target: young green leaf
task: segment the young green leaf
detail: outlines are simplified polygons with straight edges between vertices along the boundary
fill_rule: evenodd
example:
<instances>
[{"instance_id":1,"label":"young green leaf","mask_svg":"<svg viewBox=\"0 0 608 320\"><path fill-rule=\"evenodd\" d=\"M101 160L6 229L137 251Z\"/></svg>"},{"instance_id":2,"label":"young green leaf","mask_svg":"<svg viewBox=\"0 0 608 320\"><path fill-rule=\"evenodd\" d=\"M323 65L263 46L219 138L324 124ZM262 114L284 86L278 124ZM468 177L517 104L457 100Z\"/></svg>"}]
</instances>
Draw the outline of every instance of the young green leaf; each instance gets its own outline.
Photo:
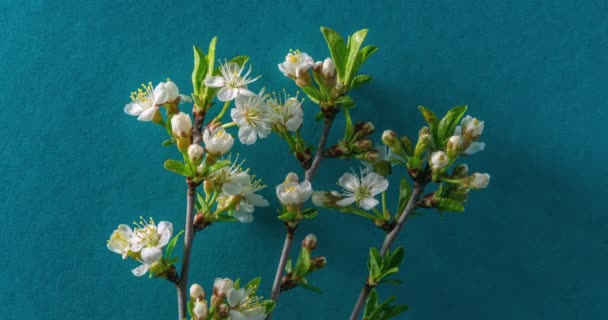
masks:
<instances>
[{"instance_id":1,"label":"young green leaf","mask_svg":"<svg viewBox=\"0 0 608 320\"><path fill-rule=\"evenodd\" d=\"M404 176L401 180L400 185L399 196L398 207L397 214L396 212L397 217L401 215L401 214L404 210L412 192L411 186L410 185L408 181Z\"/></svg>"},{"instance_id":2,"label":"young green leaf","mask_svg":"<svg viewBox=\"0 0 608 320\"><path fill-rule=\"evenodd\" d=\"M257 277L248 282L244 287L247 292L251 292L253 293L257 292L258 289L261 282L261 277Z\"/></svg>"},{"instance_id":3,"label":"young green leaf","mask_svg":"<svg viewBox=\"0 0 608 320\"><path fill-rule=\"evenodd\" d=\"M164 164L164 168L179 175L186 177L190 176L191 174L189 167L181 162L176 160L166 160Z\"/></svg>"},{"instance_id":4,"label":"young green leaf","mask_svg":"<svg viewBox=\"0 0 608 320\"><path fill-rule=\"evenodd\" d=\"M337 32L332 29L325 27L320 27L321 31L324 37L327 44L333 61L336 66L338 76L338 80L343 81L345 73L346 65L346 59L347 51L346 44L344 40Z\"/></svg>"},{"instance_id":5,"label":"young green leaf","mask_svg":"<svg viewBox=\"0 0 608 320\"><path fill-rule=\"evenodd\" d=\"M350 113L347 108L344 110L345 120L345 129L343 141L350 141L352 137L354 132L354 128L350 114Z\"/></svg>"},{"instance_id":6,"label":"young green leaf","mask_svg":"<svg viewBox=\"0 0 608 320\"><path fill-rule=\"evenodd\" d=\"M170 146L176 143L176 140L173 138L163 141L162 146L165 147Z\"/></svg>"},{"instance_id":7,"label":"young green leaf","mask_svg":"<svg viewBox=\"0 0 608 320\"><path fill-rule=\"evenodd\" d=\"M207 61L205 56L203 52L197 47L193 45L194 57L194 66L192 74L192 82L194 90L194 95L198 95L203 80L207 69Z\"/></svg>"},{"instance_id":8,"label":"young green leaf","mask_svg":"<svg viewBox=\"0 0 608 320\"><path fill-rule=\"evenodd\" d=\"M215 56L216 52L217 36L216 36L214 37L213 37L209 44L208 53L206 57L207 66L206 73L207 76L212 76L214 71Z\"/></svg>"},{"instance_id":9,"label":"young green leaf","mask_svg":"<svg viewBox=\"0 0 608 320\"><path fill-rule=\"evenodd\" d=\"M319 294L322 294L322 290L320 288L316 287L313 286L308 283L306 279L302 278L298 283L299 287L300 285L301 287Z\"/></svg>"},{"instance_id":10,"label":"young green leaf","mask_svg":"<svg viewBox=\"0 0 608 320\"><path fill-rule=\"evenodd\" d=\"M440 211L464 212L464 204L458 201L452 199L446 198L440 198L439 200L439 204L437 209Z\"/></svg>"},{"instance_id":11,"label":"young green leaf","mask_svg":"<svg viewBox=\"0 0 608 320\"><path fill-rule=\"evenodd\" d=\"M165 252L166 258L170 258L171 255L173 250L176 245L179 238L184 232L184 230L182 230L173 237L168 243L166 247L166 251Z\"/></svg>"},{"instance_id":12,"label":"young green leaf","mask_svg":"<svg viewBox=\"0 0 608 320\"><path fill-rule=\"evenodd\" d=\"M419 110L428 124L433 139L436 139L437 131L438 118L434 112L427 108L423 106L419 106Z\"/></svg>"},{"instance_id":13,"label":"young green leaf","mask_svg":"<svg viewBox=\"0 0 608 320\"><path fill-rule=\"evenodd\" d=\"M315 208L310 208L303 210L301 213L303 218L310 219L311 219L317 216L318 212L319 211Z\"/></svg>"},{"instance_id":14,"label":"young green leaf","mask_svg":"<svg viewBox=\"0 0 608 320\"><path fill-rule=\"evenodd\" d=\"M350 87L351 89L355 89L372 80L372 77L368 75L356 75L351 82Z\"/></svg>"},{"instance_id":15,"label":"young green leaf","mask_svg":"<svg viewBox=\"0 0 608 320\"><path fill-rule=\"evenodd\" d=\"M449 110L446 114L441 120L438 125L437 132L437 140L441 146L438 147L443 148L445 145L445 143L449 137L453 135L454 131L460 120L464 114L467 110L467 105L459 105Z\"/></svg>"},{"instance_id":16,"label":"young green leaf","mask_svg":"<svg viewBox=\"0 0 608 320\"><path fill-rule=\"evenodd\" d=\"M356 72L355 68L357 64L357 60L361 46L365 39L367 35L368 31L366 28L361 30L357 31L350 36L347 46L348 48L348 53L345 72L344 79L344 83L348 84Z\"/></svg>"},{"instance_id":17,"label":"young green leaf","mask_svg":"<svg viewBox=\"0 0 608 320\"><path fill-rule=\"evenodd\" d=\"M302 249L301 248L300 253L293 273L293 277L299 277L303 276L308 273L309 269L310 269L311 263L310 254L308 250Z\"/></svg>"}]
</instances>

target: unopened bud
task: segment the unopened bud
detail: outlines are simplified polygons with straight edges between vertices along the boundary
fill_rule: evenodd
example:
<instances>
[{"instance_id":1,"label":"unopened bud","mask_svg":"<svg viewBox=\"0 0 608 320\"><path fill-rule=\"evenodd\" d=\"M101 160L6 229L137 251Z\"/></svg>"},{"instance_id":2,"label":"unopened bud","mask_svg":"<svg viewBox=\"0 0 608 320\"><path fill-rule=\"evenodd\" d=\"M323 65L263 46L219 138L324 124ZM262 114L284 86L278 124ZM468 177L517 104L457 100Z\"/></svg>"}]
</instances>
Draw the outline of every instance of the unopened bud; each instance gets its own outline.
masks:
<instances>
[{"instance_id":1,"label":"unopened bud","mask_svg":"<svg viewBox=\"0 0 608 320\"><path fill-rule=\"evenodd\" d=\"M460 179L466 177L468 173L468 165L466 164L460 164L454 168L451 178L454 179Z\"/></svg>"},{"instance_id":2,"label":"unopened bud","mask_svg":"<svg viewBox=\"0 0 608 320\"><path fill-rule=\"evenodd\" d=\"M192 122L190 117L187 113L180 112L172 117L171 120L172 133L176 138L181 139L187 138L191 136L192 132Z\"/></svg>"},{"instance_id":3,"label":"unopened bud","mask_svg":"<svg viewBox=\"0 0 608 320\"><path fill-rule=\"evenodd\" d=\"M312 84L312 80L310 75L308 71L303 71L305 72L300 72L295 81L296 85L302 88L309 86Z\"/></svg>"},{"instance_id":4,"label":"unopened bud","mask_svg":"<svg viewBox=\"0 0 608 320\"><path fill-rule=\"evenodd\" d=\"M326 79L331 79L335 77L336 75L336 67L332 59L330 58L326 58L323 62L322 71L323 77Z\"/></svg>"},{"instance_id":5,"label":"unopened bud","mask_svg":"<svg viewBox=\"0 0 608 320\"><path fill-rule=\"evenodd\" d=\"M191 286L189 291L190 293L190 298L194 301L198 299L200 300L204 300L205 296L205 294L204 290L200 284L196 284L196 283Z\"/></svg>"},{"instance_id":6,"label":"unopened bud","mask_svg":"<svg viewBox=\"0 0 608 320\"><path fill-rule=\"evenodd\" d=\"M467 115L462 119L461 123L462 131L462 135L472 138L474 140L478 139L482 133L484 128L484 122L472 117Z\"/></svg>"},{"instance_id":7,"label":"unopened bud","mask_svg":"<svg viewBox=\"0 0 608 320\"><path fill-rule=\"evenodd\" d=\"M204 151L203 147L198 144L191 144L188 148L188 156L190 160L195 164L193 165L198 165L200 162L202 158Z\"/></svg>"},{"instance_id":8,"label":"unopened bud","mask_svg":"<svg viewBox=\"0 0 608 320\"><path fill-rule=\"evenodd\" d=\"M226 296L229 290L233 288L233 282L231 279L227 278L216 278L214 282L214 286L213 293L218 296L222 297Z\"/></svg>"},{"instance_id":9,"label":"unopened bud","mask_svg":"<svg viewBox=\"0 0 608 320\"><path fill-rule=\"evenodd\" d=\"M339 194L335 191L331 192L319 191L315 191L312 195L312 201L316 206L323 207L330 207L335 206L336 201L340 200L339 199Z\"/></svg>"},{"instance_id":10,"label":"unopened bud","mask_svg":"<svg viewBox=\"0 0 608 320\"><path fill-rule=\"evenodd\" d=\"M371 147L372 149L373 143L370 139L362 139L355 141L353 144L353 150L357 152L361 152L370 150Z\"/></svg>"},{"instance_id":11,"label":"unopened bud","mask_svg":"<svg viewBox=\"0 0 608 320\"><path fill-rule=\"evenodd\" d=\"M412 156L414 151L413 145L411 141L407 136L403 136L400 140L407 156Z\"/></svg>"},{"instance_id":12,"label":"unopened bud","mask_svg":"<svg viewBox=\"0 0 608 320\"><path fill-rule=\"evenodd\" d=\"M325 156L328 158L333 158L340 157L350 152L349 148L341 144L338 144L331 147L325 152Z\"/></svg>"},{"instance_id":13,"label":"unopened bud","mask_svg":"<svg viewBox=\"0 0 608 320\"><path fill-rule=\"evenodd\" d=\"M482 189L487 187L489 183L490 179L490 175L486 173L483 174L479 173L475 173L467 179L467 184L470 188L475 189Z\"/></svg>"},{"instance_id":14,"label":"unopened bud","mask_svg":"<svg viewBox=\"0 0 608 320\"><path fill-rule=\"evenodd\" d=\"M439 203L439 200L435 197L435 193L431 193L426 195L416 203L419 207L428 208L434 208L438 207Z\"/></svg>"},{"instance_id":15,"label":"unopened bud","mask_svg":"<svg viewBox=\"0 0 608 320\"><path fill-rule=\"evenodd\" d=\"M208 306L205 300L199 299L201 300L196 300L196 301L193 308L192 307L192 312L196 319L196 320L200 320L205 319L208 315Z\"/></svg>"},{"instance_id":16,"label":"unopened bud","mask_svg":"<svg viewBox=\"0 0 608 320\"><path fill-rule=\"evenodd\" d=\"M228 305L224 303L222 303L218 308L218 315L222 318L227 318L230 314L230 309Z\"/></svg>"},{"instance_id":17,"label":"unopened bud","mask_svg":"<svg viewBox=\"0 0 608 320\"><path fill-rule=\"evenodd\" d=\"M431 155L430 164L433 171L439 171L447 166L449 162L449 159L446 153L442 151L438 151L436 152L435 152Z\"/></svg>"},{"instance_id":18,"label":"unopened bud","mask_svg":"<svg viewBox=\"0 0 608 320\"><path fill-rule=\"evenodd\" d=\"M424 127L420 130L419 135L418 142L415 148L414 155L414 156L419 157L418 158L422 156L422 155L431 144L432 143L432 139L429 128L428 127Z\"/></svg>"},{"instance_id":19,"label":"unopened bud","mask_svg":"<svg viewBox=\"0 0 608 320\"><path fill-rule=\"evenodd\" d=\"M446 150L448 156L452 159L456 157L460 152L461 148L463 144L463 140L461 136L451 136L448 140Z\"/></svg>"},{"instance_id":20,"label":"unopened bud","mask_svg":"<svg viewBox=\"0 0 608 320\"><path fill-rule=\"evenodd\" d=\"M375 129L375 127L372 122L364 121L360 121L362 122L357 122L354 127L354 132L353 139L356 140L360 139L373 133Z\"/></svg>"},{"instance_id":21,"label":"unopened bud","mask_svg":"<svg viewBox=\"0 0 608 320\"><path fill-rule=\"evenodd\" d=\"M397 154L401 154L403 150L403 147L397 135L394 131L390 130L385 130L382 135L382 140L384 144L390 148L393 153Z\"/></svg>"},{"instance_id":22,"label":"unopened bud","mask_svg":"<svg viewBox=\"0 0 608 320\"><path fill-rule=\"evenodd\" d=\"M306 248L310 250L314 250L316 248L317 244L317 238L314 234L310 234L305 237L301 244L303 248Z\"/></svg>"},{"instance_id":23,"label":"unopened bud","mask_svg":"<svg viewBox=\"0 0 608 320\"><path fill-rule=\"evenodd\" d=\"M373 163L377 161L379 158L379 152L376 150L370 150L365 154L365 158L362 160Z\"/></svg>"},{"instance_id":24,"label":"unopened bud","mask_svg":"<svg viewBox=\"0 0 608 320\"><path fill-rule=\"evenodd\" d=\"M314 257L311 261L311 267L314 269L319 269L324 267L327 265L327 261L326 257Z\"/></svg>"},{"instance_id":25,"label":"unopened bud","mask_svg":"<svg viewBox=\"0 0 608 320\"><path fill-rule=\"evenodd\" d=\"M213 192L214 188L214 184L212 180L205 180L203 183L203 189L205 193L206 194L210 194Z\"/></svg>"}]
</instances>

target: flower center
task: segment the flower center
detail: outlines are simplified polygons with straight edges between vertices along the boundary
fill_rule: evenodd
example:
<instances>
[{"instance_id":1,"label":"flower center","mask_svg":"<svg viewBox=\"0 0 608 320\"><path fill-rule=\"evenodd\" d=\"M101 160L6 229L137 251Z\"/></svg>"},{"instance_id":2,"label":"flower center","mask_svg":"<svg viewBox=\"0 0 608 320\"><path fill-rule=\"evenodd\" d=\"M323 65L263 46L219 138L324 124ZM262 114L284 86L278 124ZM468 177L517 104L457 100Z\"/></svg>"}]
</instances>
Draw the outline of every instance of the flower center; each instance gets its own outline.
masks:
<instances>
[{"instance_id":1,"label":"flower center","mask_svg":"<svg viewBox=\"0 0 608 320\"><path fill-rule=\"evenodd\" d=\"M153 102L153 89L152 82L150 82L146 85L147 84L141 84L142 88L138 88L137 91L132 92L130 97L132 101L140 102L141 103L145 105L151 105Z\"/></svg>"}]
</instances>

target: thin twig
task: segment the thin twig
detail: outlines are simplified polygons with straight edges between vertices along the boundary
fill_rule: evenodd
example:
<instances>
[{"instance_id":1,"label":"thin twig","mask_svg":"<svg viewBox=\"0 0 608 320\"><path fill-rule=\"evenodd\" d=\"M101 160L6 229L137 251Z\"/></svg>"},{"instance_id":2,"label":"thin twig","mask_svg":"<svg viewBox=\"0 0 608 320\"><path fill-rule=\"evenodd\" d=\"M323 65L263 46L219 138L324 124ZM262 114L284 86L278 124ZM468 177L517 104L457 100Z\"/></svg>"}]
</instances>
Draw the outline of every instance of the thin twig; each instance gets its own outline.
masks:
<instances>
[{"instance_id":1,"label":"thin twig","mask_svg":"<svg viewBox=\"0 0 608 320\"><path fill-rule=\"evenodd\" d=\"M416 204L421 193L426 185L426 183L420 183L416 181L414 183L414 188L411 196L394 229L386 235L380 253L383 258L398 235L408 217L416 208ZM355 306L349 319L352 320L356 320L358 317L373 287L366 282L361 292Z\"/></svg>"},{"instance_id":2,"label":"thin twig","mask_svg":"<svg viewBox=\"0 0 608 320\"><path fill-rule=\"evenodd\" d=\"M295 233L295 228L291 229L288 227L287 235L286 235L283 248L275 276L271 294L271 299L276 302L281 292L280 290L282 275L293 240ZM305 180L311 181L319 167L323 157L325 147L330 131L333 122L333 118L327 117L324 120L324 125L315 156L309 169L305 173ZM266 320L270 320L272 317L272 312L267 316Z\"/></svg>"},{"instance_id":3,"label":"thin twig","mask_svg":"<svg viewBox=\"0 0 608 320\"><path fill-rule=\"evenodd\" d=\"M194 198L196 186L192 181L188 181L187 202L184 242L184 246L181 271L179 280L176 285L178 300L178 308L179 320L186 318L186 289L188 282L188 278L192 246L192 242L194 235L193 225L194 203Z\"/></svg>"}]
</instances>

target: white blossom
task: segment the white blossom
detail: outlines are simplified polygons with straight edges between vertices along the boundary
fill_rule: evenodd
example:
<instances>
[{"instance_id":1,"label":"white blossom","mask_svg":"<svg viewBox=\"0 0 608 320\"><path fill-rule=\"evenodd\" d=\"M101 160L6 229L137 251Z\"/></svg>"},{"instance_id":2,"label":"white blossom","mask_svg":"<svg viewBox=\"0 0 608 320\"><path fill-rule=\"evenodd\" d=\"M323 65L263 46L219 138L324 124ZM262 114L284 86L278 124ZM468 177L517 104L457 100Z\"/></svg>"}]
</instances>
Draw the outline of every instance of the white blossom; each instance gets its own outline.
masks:
<instances>
[{"instance_id":1,"label":"white blossom","mask_svg":"<svg viewBox=\"0 0 608 320\"><path fill-rule=\"evenodd\" d=\"M122 255L123 259L126 259L129 251L131 247L130 241L133 236L133 232L131 228L127 225L121 223L113 233L108 241L107 245L108 249L118 254Z\"/></svg>"},{"instance_id":2,"label":"white blossom","mask_svg":"<svg viewBox=\"0 0 608 320\"><path fill-rule=\"evenodd\" d=\"M461 120L461 125L456 127L454 132L454 136L461 136L466 146L468 142L468 146L462 153L465 155L469 155L485 150L485 143L481 142L473 141L478 139L483 132L484 128L484 122L472 117L468 115Z\"/></svg>"},{"instance_id":3,"label":"white blossom","mask_svg":"<svg viewBox=\"0 0 608 320\"><path fill-rule=\"evenodd\" d=\"M313 191L310 182L306 180L300 183L298 177L294 172L290 172L286 177L284 182L276 187L276 193L281 203L287 206L294 206L299 205L307 201L310 197Z\"/></svg>"},{"instance_id":4,"label":"white blossom","mask_svg":"<svg viewBox=\"0 0 608 320\"><path fill-rule=\"evenodd\" d=\"M233 282L231 279L227 278L216 278L214 281L214 287L213 292L215 295L222 296L226 296L231 289L233 289Z\"/></svg>"},{"instance_id":5,"label":"white blossom","mask_svg":"<svg viewBox=\"0 0 608 320\"><path fill-rule=\"evenodd\" d=\"M447 155L444 151L437 151L431 154L430 163L432 170L435 171L440 170L447 166L449 162L449 159Z\"/></svg>"},{"instance_id":6,"label":"white blossom","mask_svg":"<svg viewBox=\"0 0 608 320\"><path fill-rule=\"evenodd\" d=\"M221 76L210 76L205 79L204 82L206 86L214 88L222 88L218 91L217 96L218 100L223 101L230 101L241 95L254 95L248 88L248 84L249 84L257 80L260 76L253 78L248 78L251 71L251 66L248 70L245 75L241 75L244 70L245 66L240 66L234 62L229 62L222 65L220 69Z\"/></svg>"},{"instance_id":7,"label":"white blossom","mask_svg":"<svg viewBox=\"0 0 608 320\"><path fill-rule=\"evenodd\" d=\"M172 223L165 221L161 221L157 226L151 218L148 223L142 219L133 232L133 236L130 241L131 251L136 252L140 252L142 261L142 265L132 270L132 273L137 276L141 276L147 272L152 264L158 261L162 258L162 248L167 245L171 237L173 231L173 227Z\"/></svg>"},{"instance_id":8,"label":"white blossom","mask_svg":"<svg viewBox=\"0 0 608 320\"><path fill-rule=\"evenodd\" d=\"M233 288L228 291L227 300L231 308L230 313L230 320L264 320L266 317L265 312L265 308L257 304L255 299L249 298L247 292L244 288L238 289Z\"/></svg>"},{"instance_id":9,"label":"white blossom","mask_svg":"<svg viewBox=\"0 0 608 320\"><path fill-rule=\"evenodd\" d=\"M190 296L192 300L200 299L204 299L205 295L204 289L203 289L201 285L197 283L193 283L195 284L191 285L189 290Z\"/></svg>"},{"instance_id":10,"label":"white blossom","mask_svg":"<svg viewBox=\"0 0 608 320\"><path fill-rule=\"evenodd\" d=\"M192 311L197 320L201 320L205 318L208 314L209 313L208 306L206 302L199 299L197 299L194 304Z\"/></svg>"},{"instance_id":11,"label":"white blossom","mask_svg":"<svg viewBox=\"0 0 608 320\"><path fill-rule=\"evenodd\" d=\"M344 198L336 202L337 206L346 207L356 202L363 209L368 210L378 205L379 201L373 197L387 190L389 184L387 179L376 173L363 170L359 177L351 173L346 173L339 179L338 183L344 190L343 194Z\"/></svg>"},{"instance_id":12,"label":"white blossom","mask_svg":"<svg viewBox=\"0 0 608 320\"><path fill-rule=\"evenodd\" d=\"M263 88L260 93L257 95L246 96L242 95L237 96L235 102L236 108L231 109L231 116L233 120L239 128L238 134L240 142L247 145L255 143L258 137L261 138L265 138L271 132L272 116L270 109L266 103L263 93L265 92Z\"/></svg>"},{"instance_id":13,"label":"white blossom","mask_svg":"<svg viewBox=\"0 0 608 320\"><path fill-rule=\"evenodd\" d=\"M154 92L152 88L152 84L151 82L146 85L142 83L142 88L139 88L138 90L131 93L131 102L124 106L124 112L132 116L137 116L139 121L146 121L144 122L152 121L156 112L158 112L158 107L155 103Z\"/></svg>"},{"instance_id":14,"label":"white blossom","mask_svg":"<svg viewBox=\"0 0 608 320\"><path fill-rule=\"evenodd\" d=\"M275 96L267 101L268 104L273 112L273 123L279 123L285 126L288 131L294 132L298 130L302 124L304 115L302 108L302 102L296 97L288 97L286 93L283 101Z\"/></svg>"},{"instance_id":15,"label":"white blossom","mask_svg":"<svg viewBox=\"0 0 608 320\"><path fill-rule=\"evenodd\" d=\"M198 144L191 144L188 148L187 152L190 160L196 162L200 161L202 158L204 151L203 147Z\"/></svg>"},{"instance_id":16,"label":"white blossom","mask_svg":"<svg viewBox=\"0 0 608 320\"><path fill-rule=\"evenodd\" d=\"M332 59L330 58L326 58L323 62L322 69L323 78L330 79L336 76L336 67Z\"/></svg>"},{"instance_id":17,"label":"white blossom","mask_svg":"<svg viewBox=\"0 0 608 320\"><path fill-rule=\"evenodd\" d=\"M223 127L219 126L212 130L206 128L203 134L203 140L205 144L205 147L209 153L218 156L223 155L229 151L232 147L234 142L233 136L226 132L226 131Z\"/></svg>"},{"instance_id":18,"label":"white blossom","mask_svg":"<svg viewBox=\"0 0 608 320\"><path fill-rule=\"evenodd\" d=\"M176 101L180 97L179 90L175 83L170 80L165 81L167 82L162 82L157 85L154 89L153 93L154 97L154 104L158 106L158 105L162 105L168 103L172 103Z\"/></svg>"},{"instance_id":19,"label":"white blossom","mask_svg":"<svg viewBox=\"0 0 608 320\"><path fill-rule=\"evenodd\" d=\"M297 50L291 52L286 55L284 63L278 64L279 70L286 76L293 79L298 78L302 75L301 74L308 71L308 69L314 65L314 60L307 53Z\"/></svg>"}]
</instances>

